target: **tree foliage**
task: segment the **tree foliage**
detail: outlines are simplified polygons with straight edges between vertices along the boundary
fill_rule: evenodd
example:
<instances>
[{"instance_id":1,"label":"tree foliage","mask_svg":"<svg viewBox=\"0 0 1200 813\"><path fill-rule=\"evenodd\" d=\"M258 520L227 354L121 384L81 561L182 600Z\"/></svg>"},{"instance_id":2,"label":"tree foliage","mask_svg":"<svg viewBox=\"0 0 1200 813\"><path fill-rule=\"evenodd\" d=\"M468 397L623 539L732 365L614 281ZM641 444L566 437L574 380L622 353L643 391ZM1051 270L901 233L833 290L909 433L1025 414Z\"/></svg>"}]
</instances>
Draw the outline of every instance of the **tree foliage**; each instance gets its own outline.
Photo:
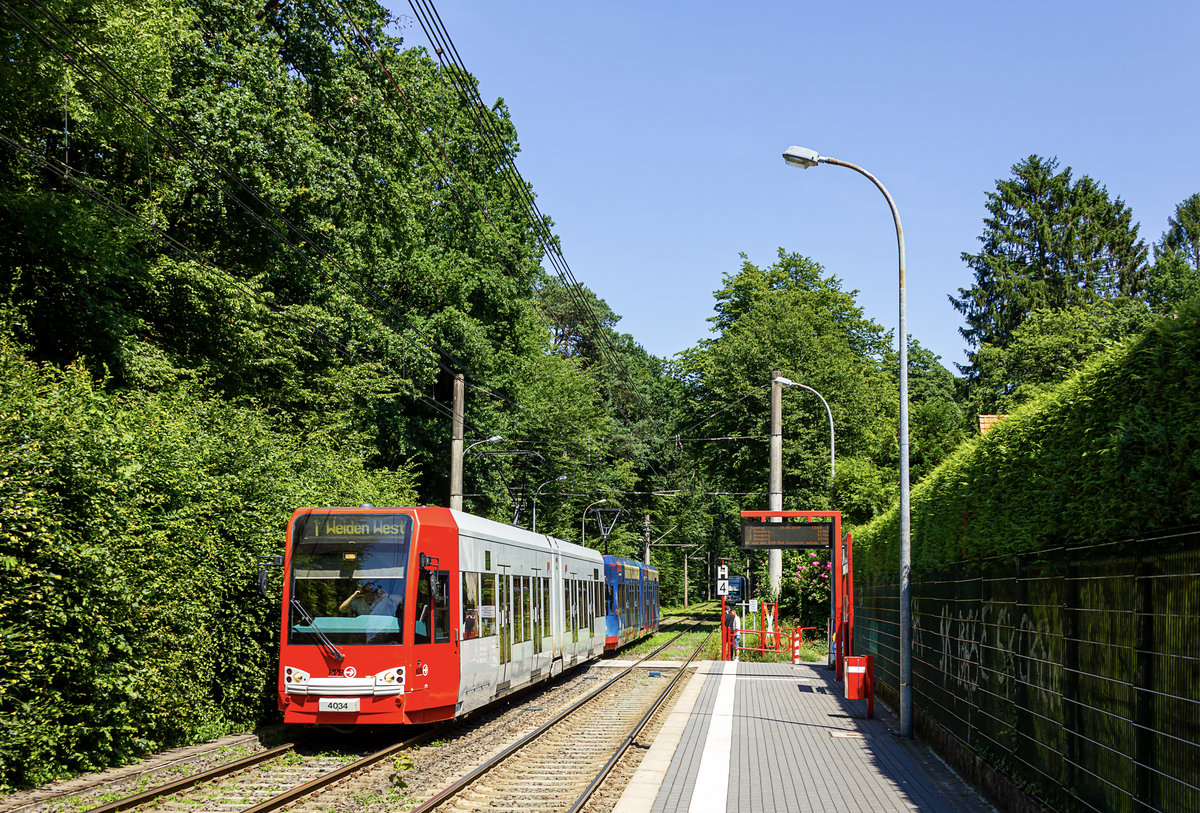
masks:
<instances>
[{"instance_id":1,"label":"tree foliage","mask_svg":"<svg viewBox=\"0 0 1200 813\"><path fill-rule=\"evenodd\" d=\"M1116 299L1058 309L1035 310L1014 332L1008 345L1002 348L989 344L981 346L974 357L978 376L967 407L977 414L1009 413L1027 401L1063 382L1080 369L1090 357L1143 332L1154 317L1144 301L1133 299Z\"/></svg>"},{"instance_id":2,"label":"tree foliage","mask_svg":"<svg viewBox=\"0 0 1200 813\"><path fill-rule=\"evenodd\" d=\"M1156 319L1136 340L1104 349L1066 382L1031 399L984 435L961 446L941 467L912 490L912 546L914 571L934 572L961 563L1064 544L1125 538L1147 531L1195 523L1200 515L1200 409L1192 396L1200 367L1200 300L1182 304L1177 316ZM865 576L894 571L899 535L895 508L856 535L856 569Z\"/></svg>"},{"instance_id":3,"label":"tree foliage","mask_svg":"<svg viewBox=\"0 0 1200 813\"><path fill-rule=\"evenodd\" d=\"M1157 313L1170 313L1179 303L1200 296L1200 194L1194 194L1179 204L1173 216L1168 219L1168 227L1155 247L1155 260L1151 268L1146 297L1148 303Z\"/></svg>"},{"instance_id":4,"label":"tree foliage","mask_svg":"<svg viewBox=\"0 0 1200 813\"><path fill-rule=\"evenodd\" d=\"M1120 198L1110 198L1105 188L1086 175L1073 182L1071 167L1058 171L1058 161L1033 155L1012 166L1012 178L997 181L996 190L987 194L987 217L979 254L963 253L962 258L974 273L974 284L949 298L968 324L961 332L973 348L988 345L1005 348L1015 331L1032 311L1082 305L1137 293L1144 287L1147 252L1131 213ZM973 379L977 371L973 357L965 372Z\"/></svg>"},{"instance_id":5,"label":"tree foliage","mask_svg":"<svg viewBox=\"0 0 1200 813\"><path fill-rule=\"evenodd\" d=\"M681 439L701 464L707 481L721 484L718 490L749 494L743 503L766 505L767 437L769 430L768 385L772 369L821 393L833 414L836 457L860 459L878 466L892 466L897 452L895 420L897 400L893 383L882 367L889 337L885 330L864 316L852 293L844 291L839 280L809 258L780 250L776 264L763 269L744 259L739 272L725 275L725 286L716 293L716 314L712 319L714 337L681 354L677 373L685 384L691 416L688 435L718 440ZM819 398L799 388L785 390L783 413L785 508L826 509L831 501L828 416ZM840 472L833 492L845 489Z\"/></svg>"},{"instance_id":6,"label":"tree foliage","mask_svg":"<svg viewBox=\"0 0 1200 813\"><path fill-rule=\"evenodd\" d=\"M20 786L132 759L145 752L246 728L263 717L273 684L277 607L259 597L253 586L260 559L281 552L283 519L297 506L346 501L404 505L415 497L412 477L365 470L361 450L312 436L302 440L261 414L190 387L169 393L106 393L80 364L63 370L31 364L8 341L0 341L0 487L6 508L0 515L0 620L0 656L9 667L0 678L0 787Z\"/></svg>"}]
</instances>

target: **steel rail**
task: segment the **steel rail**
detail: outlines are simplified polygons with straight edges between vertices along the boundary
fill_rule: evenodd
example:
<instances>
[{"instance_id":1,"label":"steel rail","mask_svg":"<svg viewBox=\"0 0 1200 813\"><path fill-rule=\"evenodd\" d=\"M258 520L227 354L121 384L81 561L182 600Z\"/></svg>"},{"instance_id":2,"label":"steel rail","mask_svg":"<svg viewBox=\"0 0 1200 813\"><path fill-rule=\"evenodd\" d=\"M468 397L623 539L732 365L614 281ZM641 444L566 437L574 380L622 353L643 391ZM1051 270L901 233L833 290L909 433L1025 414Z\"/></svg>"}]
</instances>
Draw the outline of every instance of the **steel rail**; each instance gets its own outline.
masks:
<instances>
[{"instance_id":1,"label":"steel rail","mask_svg":"<svg viewBox=\"0 0 1200 813\"><path fill-rule=\"evenodd\" d=\"M449 729L455 727L458 721L453 721L435 727L362 758L273 797L255 806L245 809L241 813L265 813L287 807L325 787L342 780L385 759L443 734Z\"/></svg>"},{"instance_id":2,"label":"steel rail","mask_svg":"<svg viewBox=\"0 0 1200 813\"><path fill-rule=\"evenodd\" d=\"M93 784L82 787L68 787L55 791L45 792L45 788L36 789L37 795L28 801L16 801L13 807L3 808L4 813L23 813L49 805L61 805L66 800L79 800L92 791L100 792L105 787L138 780L152 774L167 770L177 765L218 752L227 747L236 747L241 742L236 742L225 745L209 744L213 746L205 751L200 751L178 756L170 760L124 774L95 779ZM253 740L252 736L246 735L246 741Z\"/></svg>"},{"instance_id":3,"label":"steel rail","mask_svg":"<svg viewBox=\"0 0 1200 813\"><path fill-rule=\"evenodd\" d=\"M589 786L578 798L573 806L569 809L569 813L578 813L587 803L646 725L659 710L678 682L686 672L693 659L701 652L716 631L712 630L678 670L675 675L649 709L617 749Z\"/></svg>"},{"instance_id":4,"label":"steel rail","mask_svg":"<svg viewBox=\"0 0 1200 813\"><path fill-rule=\"evenodd\" d=\"M211 769L203 772L152 788L137 794L97 807L88 809L86 813L115 813L136 808L154 800L245 769L275 758L295 749L295 743L287 743Z\"/></svg>"},{"instance_id":5,"label":"steel rail","mask_svg":"<svg viewBox=\"0 0 1200 813\"><path fill-rule=\"evenodd\" d=\"M649 659L660 652L686 634L686 630L669 640L581 698L547 722L479 766L451 785L436 794L415 809L410 813L427 813L449 800L507 759L536 740L636 669L640 663Z\"/></svg>"}]
</instances>

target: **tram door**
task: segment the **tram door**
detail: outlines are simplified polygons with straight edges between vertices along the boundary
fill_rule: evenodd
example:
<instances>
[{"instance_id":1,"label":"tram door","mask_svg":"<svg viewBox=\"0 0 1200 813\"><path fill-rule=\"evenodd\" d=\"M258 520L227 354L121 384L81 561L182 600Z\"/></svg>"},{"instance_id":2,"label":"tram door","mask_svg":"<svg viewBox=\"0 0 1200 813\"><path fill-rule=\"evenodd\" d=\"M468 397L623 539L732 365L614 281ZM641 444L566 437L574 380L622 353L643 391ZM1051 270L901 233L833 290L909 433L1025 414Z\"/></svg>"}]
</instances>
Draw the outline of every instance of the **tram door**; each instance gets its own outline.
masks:
<instances>
[{"instance_id":1,"label":"tram door","mask_svg":"<svg viewBox=\"0 0 1200 813\"><path fill-rule=\"evenodd\" d=\"M578 644L578 624L579 620L577 588L577 580L571 579L568 583L569 587L570 613L570 624L572 635L572 644ZM575 648L573 646L573 653Z\"/></svg>"},{"instance_id":2,"label":"tram door","mask_svg":"<svg viewBox=\"0 0 1200 813\"><path fill-rule=\"evenodd\" d=\"M543 631L542 620L543 616L541 578L535 576L530 579L532 593L531 597L532 603L532 629L533 651L535 656L541 654L543 647ZM540 659L535 658L534 668L540 665Z\"/></svg>"},{"instance_id":3,"label":"tram door","mask_svg":"<svg viewBox=\"0 0 1200 813\"><path fill-rule=\"evenodd\" d=\"M457 703L459 676L459 647L457 626L452 626L452 608L457 608L457 597L451 592L456 585L450 580L449 571L438 569L437 561L421 554L421 572L417 584L414 612L414 673L410 683L415 687L428 684L430 709Z\"/></svg>"},{"instance_id":4,"label":"tram door","mask_svg":"<svg viewBox=\"0 0 1200 813\"><path fill-rule=\"evenodd\" d=\"M498 623L500 642L500 668L497 680L502 683L509 680L509 667L512 657L512 637L513 631L512 616L512 576L507 574L499 575L498 618Z\"/></svg>"}]
</instances>

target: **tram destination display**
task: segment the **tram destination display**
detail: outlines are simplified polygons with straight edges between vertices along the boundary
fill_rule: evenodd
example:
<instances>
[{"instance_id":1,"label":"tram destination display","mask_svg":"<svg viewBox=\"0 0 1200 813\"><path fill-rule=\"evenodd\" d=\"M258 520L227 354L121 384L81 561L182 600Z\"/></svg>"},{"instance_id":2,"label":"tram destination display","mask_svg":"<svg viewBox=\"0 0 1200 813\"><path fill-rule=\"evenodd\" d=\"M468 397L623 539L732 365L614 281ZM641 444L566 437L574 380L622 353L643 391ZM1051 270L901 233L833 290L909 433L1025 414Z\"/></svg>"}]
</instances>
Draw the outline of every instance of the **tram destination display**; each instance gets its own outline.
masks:
<instances>
[{"instance_id":1,"label":"tram destination display","mask_svg":"<svg viewBox=\"0 0 1200 813\"><path fill-rule=\"evenodd\" d=\"M742 522L741 550L794 549L827 549L831 547L834 525L832 521L824 522L764 522L760 520L744 518Z\"/></svg>"}]
</instances>

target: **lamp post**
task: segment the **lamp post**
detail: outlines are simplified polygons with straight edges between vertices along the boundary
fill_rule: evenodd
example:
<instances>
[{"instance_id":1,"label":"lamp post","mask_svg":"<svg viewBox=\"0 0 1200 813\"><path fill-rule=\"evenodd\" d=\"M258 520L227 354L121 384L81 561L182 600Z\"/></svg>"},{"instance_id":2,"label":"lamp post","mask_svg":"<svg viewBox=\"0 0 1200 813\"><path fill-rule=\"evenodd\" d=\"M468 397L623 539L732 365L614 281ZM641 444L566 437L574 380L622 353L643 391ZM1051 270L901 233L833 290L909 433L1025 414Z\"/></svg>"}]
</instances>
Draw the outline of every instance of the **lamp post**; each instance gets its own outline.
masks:
<instances>
[{"instance_id":1,"label":"lamp post","mask_svg":"<svg viewBox=\"0 0 1200 813\"><path fill-rule=\"evenodd\" d=\"M893 217L898 245L899 317L898 339L899 351L900 519L900 566L899 695L901 736L907 739L913 738L911 669L911 525L909 487L909 427L908 408L906 286L905 250L901 220L893 198L881 182L870 173L857 165L819 154L815 150L792 145L783 154L784 160L791 166L804 169L823 163L852 169L870 180L885 197Z\"/></svg>"},{"instance_id":2,"label":"lamp post","mask_svg":"<svg viewBox=\"0 0 1200 813\"><path fill-rule=\"evenodd\" d=\"M607 503L607 499L605 498L594 502L586 506L581 518L581 545L585 544L586 535L585 531L586 521L586 515L591 508L597 505Z\"/></svg>"},{"instance_id":3,"label":"lamp post","mask_svg":"<svg viewBox=\"0 0 1200 813\"><path fill-rule=\"evenodd\" d=\"M539 485L535 491L532 509L531 531L536 533L536 519L538 495L543 487L551 482L561 482L567 479L567 475L563 475L556 478L544 482Z\"/></svg>"},{"instance_id":4,"label":"lamp post","mask_svg":"<svg viewBox=\"0 0 1200 813\"><path fill-rule=\"evenodd\" d=\"M484 440L477 441L469 445L464 451L464 455L476 446L485 443L491 443L503 440L502 436L498 435L494 435Z\"/></svg>"},{"instance_id":5,"label":"lamp post","mask_svg":"<svg viewBox=\"0 0 1200 813\"><path fill-rule=\"evenodd\" d=\"M456 510L462 510L463 488L463 461L467 452L472 448L483 443L490 443L502 440L502 436L494 435L492 437L472 443L453 457L451 469L451 481L450 508ZM461 438L456 443L461 447Z\"/></svg>"},{"instance_id":6,"label":"lamp post","mask_svg":"<svg viewBox=\"0 0 1200 813\"><path fill-rule=\"evenodd\" d=\"M799 387L809 391L816 395L821 401L827 412L829 422L830 442L830 457L831 501L832 499L832 490L835 477L835 468L834 425L831 411L829 405L820 393L813 388L807 385L795 382L785 377L778 376L773 379L773 383L777 383L783 386L789 386Z\"/></svg>"}]
</instances>

